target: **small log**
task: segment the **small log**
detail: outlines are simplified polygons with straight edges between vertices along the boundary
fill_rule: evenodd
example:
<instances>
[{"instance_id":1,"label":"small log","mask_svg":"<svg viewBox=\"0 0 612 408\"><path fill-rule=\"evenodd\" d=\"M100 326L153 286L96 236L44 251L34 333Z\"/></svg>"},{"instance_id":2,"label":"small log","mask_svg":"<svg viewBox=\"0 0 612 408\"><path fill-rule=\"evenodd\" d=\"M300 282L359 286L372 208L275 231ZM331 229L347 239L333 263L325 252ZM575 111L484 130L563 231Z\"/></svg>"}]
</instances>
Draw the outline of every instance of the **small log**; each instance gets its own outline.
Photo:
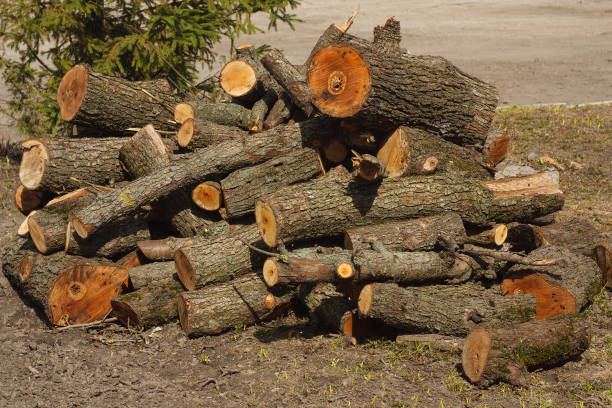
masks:
<instances>
[{"instance_id":1,"label":"small log","mask_svg":"<svg viewBox=\"0 0 612 408\"><path fill-rule=\"evenodd\" d=\"M183 124L187 119L191 119L195 118L195 111L192 106L185 102L181 102L174 106L174 121L179 124Z\"/></svg>"},{"instance_id":2,"label":"small log","mask_svg":"<svg viewBox=\"0 0 612 408\"><path fill-rule=\"evenodd\" d=\"M337 291L334 285L330 283L320 283L315 285L300 285L296 297L308 309L311 319L311 324L316 327L331 331L336 333L340 333L345 336L353 336L354 322L353 314L354 306L345 295Z\"/></svg>"},{"instance_id":3,"label":"small log","mask_svg":"<svg viewBox=\"0 0 612 408\"><path fill-rule=\"evenodd\" d=\"M373 182L384 177L386 171L384 163L376 157L369 154L365 154L361 155L354 151L353 150L354 157L351 159L354 167L354 172L362 179L369 182Z\"/></svg>"},{"instance_id":4,"label":"small log","mask_svg":"<svg viewBox=\"0 0 612 408\"><path fill-rule=\"evenodd\" d=\"M561 365L579 356L590 346L591 330L589 323L583 318L569 315L558 318L527 322L519 324L507 324L503 326L489 325L481 325L472 329L464 342L462 354L462 366L464 372L471 382L485 389L495 383L502 381L515 385L525 386L529 384L526 372L542 368L546 369Z\"/></svg>"},{"instance_id":5,"label":"small log","mask_svg":"<svg viewBox=\"0 0 612 408\"><path fill-rule=\"evenodd\" d=\"M2 246L0 246L0 270L14 286L18 286L22 280L25 280L29 275L32 269L27 267L28 261L23 259L29 259L29 256L38 254L31 240L18 236L7 242L3 242ZM23 260L26 265L21 266Z\"/></svg>"},{"instance_id":6,"label":"small log","mask_svg":"<svg viewBox=\"0 0 612 408\"><path fill-rule=\"evenodd\" d=\"M535 314L536 300L532 295L522 295L518 297L504 297L499 294L499 289L485 289L478 285L471 283L455 286L436 285L417 287L401 287L394 283L374 283L364 286L359 296L358 307L361 315L379 320L389 326L410 332L433 333L456 336L465 336L476 323L496 321L508 322L517 321L521 322L531 320Z\"/></svg>"},{"instance_id":7,"label":"small log","mask_svg":"<svg viewBox=\"0 0 612 408\"><path fill-rule=\"evenodd\" d=\"M259 239L256 225L242 228L235 232L223 237L209 239L205 238L197 238L192 245L175 250L175 266L179 278L187 290L194 290L211 283L227 281L248 273L255 269L254 261L249 246L245 243L252 244Z\"/></svg>"},{"instance_id":8,"label":"small log","mask_svg":"<svg viewBox=\"0 0 612 408\"><path fill-rule=\"evenodd\" d=\"M119 157L133 180L149 174L158 169L167 166L170 162L170 154L162 140L161 136L155 130L152 125L148 124L142 128L123 145L119 151Z\"/></svg>"},{"instance_id":9,"label":"small log","mask_svg":"<svg viewBox=\"0 0 612 408\"><path fill-rule=\"evenodd\" d=\"M63 77L58 88L57 99L60 109L61 118L77 125L108 130L114 132L124 132L130 128L140 128L150 123L158 130L173 130L173 114L174 106L180 102L176 96L172 95L170 87L166 80L132 82L116 77L109 76L93 71L87 65L79 64L70 69Z\"/></svg>"},{"instance_id":10,"label":"small log","mask_svg":"<svg viewBox=\"0 0 612 408\"><path fill-rule=\"evenodd\" d=\"M290 119L293 103L290 96L285 92L282 92L277 100L273 106L268 113L267 117L264 121L263 126L264 130L270 129L287 122Z\"/></svg>"},{"instance_id":11,"label":"small log","mask_svg":"<svg viewBox=\"0 0 612 408\"><path fill-rule=\"evenodd\" d=\"M255 102L251 110L249 117L249 131L253 133L257 133L264 130L264 120L268 112L274 105L278 99L276 92L268 92L259 100Z\"/></svg>"},{"instance_id":12,"label":"small log","mask_svg":"<svg viewBox=\"0 0 612 408\"><path fill-rule=\"evenodd\" d=\"M508 236L508 227L504 224L496 224L491 228L476 234L471 235L464 240L465 243L475 244L482 245L490 245L501 246L506 240Z\"/></svg>"},{"instance_id":13,"label":"small log","mask_svg":"<svg viewBox=\"0 0 612 408\"><path fill-rule=\"evenodd\" d=\"M225 206L227 218L237 218L254 212L256 199L273 192L284 186L308 180L320 174L322 170L317 152L310 148L301 148L258 165L237 170L222 180L220 184L223 195L223 201Z\"/></svg>"},{"instance_id":14,"label":"small log","mask_svg":"<svg viewBox=\"0 0 612 408\"><path fill-rule=\"evenodd\" d=\"M307 82L313 104L322 112L333 117L355 117L364 127L380 131L392 131L401 125L408 125L432 131L447 139L463 145L482 145L486 138L498 101L498 92L494 87L466 74L441 57L407 55L396 50L381 51L385 46L356 37L339 30L332 24L317 43L308 64ZM385 26L392 31L396 29L397 22L390 18ZM436 89L434 98L432 94L431 89Z\"/></svg>"},{"instance_id":15,"label":"small log","mask_svg":"<svg viewBox=\"0 0 612 408\"><path fill-rule=\"evenodd\" d=\"M211 181L200 183L200 184L193 189L192 194L192 199L195 204L202 209L208 211L217 211L223 204L223 197L221 188L221 184Z\"/></svg>"},{"instance_id":16,"label":"small log","mask_svg":"<svg viewBox=\"0 0 612 408\"><path fill-rule=\"evenodd\" d=\"M250 110L240 105L232 103L213 103L206 101L199 101L201 102L192 101L190 104L196 113L194 116L200 120L211 122L221 125L237 127L245 130L249 130L249 118Z\"/></svg>"},{"instance_id":17,"label":"small log","mask_svg":"<svg viewBox=\"0 0 612 408\"><path fill-rule=\"evenodd\" d=\"M220 73L220 84L223 90L234 99L243 100L248 102L252 102L262 95L262 90L260 84L257 79L257 74L254 67L246 61L240 60L234 60L227 63L222 69Z\"/></svg>"},{"instance_id":18,"label":"small log","mask_svg":"<svg viewBox=\"0 0 612 408\"><path fill-rule=\"evenodd\" d=\"M543 319L569 313L578 313L591 302L602 286L602 275L596 263L592 259L582 255L576 254L565 248L549 245L534 250L527 256L525 260L535 262L542 259L555 259L555 265L534 267L526 265L514 265L505 275L501 284L501 294L509 296L521 293L534 295L537 301L537 308L536 319Z\"/></svg>"},{"instance_id":19,"label":"small log","mask_svg":"<svg viewBox=\"0 0 612 408\"><path fill-rule=\"evenodd\" d=\"M256 274L251 273L228 282L212 285L196 291L184 292L179 295L178 308L181 325L185 333L191 337L217 334L239 325L248 325L261 322L275 315L275 309L289 302L292 296L291 292L270 300L267 287Z\"/></svg>"},{"instance_id":20,"label":"small log","mask_svg":"<svg viewBox=\"0 0 612 408\"><path fill-rule=\"evenodd\" d=\"M191 187L203 181L209 180L216 181L241 168L260 163L269 159L292 151L296 148L311 145L315 139L325 139L338 130L336 122L323 117L296 124L274 128L269 131L251 135L244 138L236 138L194 153L190 157L176 162L148 176L142 177L129 183L122 188L101 195L94 203L83 209L73 218L72 223L81 238L87 237L98 229L120 217L132 213L142 206L150 203L162 197L166 197L179 189Z\"/></svg>"},{"instance_id":21,"label":"small log","mask_svg":"<svg viewBox=\"0 0 612 408\"><path fill-rule=\"evenodd\" d=\"M451 175L406 177L384 180L379 184L363 183L349 177L323 178L295 186L290 186L259 199L256 204L256 220L265 243L272 248L281 242L287 243L302 239L339 235L349 228L389 221L433 215L451 211L459 213L465 222L483 227L495 222L525 220L558 210L564 205L563 193L547 173L541 173L527 177L482 182L474 179Z\"/></svg>"},{"instance_id":22,"label":"small log","mask_svg":"<svg viewBox=\"0 0 612 408\"><path fill-rule=\"evenodd\" d=\"M242 137L246 137L247 132L237 127L218 124L213 122L197 118L191 119L185 120L177 132L177 142L181 147L193 150L218 144L234 138Z\"/></svg>"},{"instance_id":23,"label":"small log","mask_svg":"<svg viewBox=\"0 0 612 408\"><path fill-rule=\"evenodd\" d=\"M135 290L137 290L163 282L174 280L178 281L178 276L175 280L176 272L174 262L170 261L166 262L156 262L134 267L129 270L130 287Z\"/></svg>"},{"instance_id":24,"label":"small log","mask_svg":"<svg viewBox=\"0 0 612 408\"><path fill-rule=\"evenodd\" d=\"M344 239L345 248L355 251L371 249L372 243L376 241L381 243L384 247L391 251L431 251L438 248L439 237L448 237L458 242L463 241L467 235L460 216L454 213L448 213L432 216L419 218L412 220L405 220L352 228L345 231Z\"/></svg>"},{"instance_id":25,"label":"small log","mask_svg":"<svg viewBox=\"0 0 612 408\"><path fill-rule=\"evenodd\" d=\"M342 141L337 138L332 139L327 141L323 146L323 152L326 159L330 162L334 164L338 164L344 162L346 159L348 154L348 150L346 146Z\"/></svg>"},{"instance_id":26,"label":"small log","mask_svg":"<svg viewBox=\"0 0 612 408\"><path fill-rule=\"evenodd\" d=\"M44 206L45 199L48 195L41 191L35 191L29 190L25 188L23 184L19 184L15 191L13 195L14 202L19 211L24 215L28 215L32 211L40 208Z\"/></svg>"},{"instance_id":27,"label":"small log","mask_svg":"<svg viewBox=\"0 0 612 408\"><path fill-rule=\"evenodd\" d=\"M78 139L26 139L22 144L24 151L20 165L19 176L21 182L27 189L58 194L87 186L87 183L98 185L106 185L125 180L126 176L123 170L119 156L119 150L128 139L122 138L82 138Z\"/></svg>"},{"instance_id":28,"label":"small log","mask_svg":"<svg viewBox=\"0 0 612 408\"><path fill-rule=\"evenodd\" d=\"M192 238L182 238L171 237L159 240L149 240L137 242L137 246L146 259L153 261L158 261L173 260L175 251L181 247L190 245L194 242Z\"/></svg>"},{"instance_id":29,"label":"small log","mask_svg":"<svg viewBox=\"0 0 612 408\"><path fill-rule=\"evenodd\" d=\"M434 173L438 169L439 161L435 156L429 156L414 163L410 166L408 170L408 174L419 175L428 175Z\"/></svg>"},{"instance_id":30,"label":"small log","mask_svg":"<svg viewBox=\"0 0 612 408\"><path fill-rule=\"evenodd\" d=\"M289 62L288 62L280 51L276 49L271 49L261 60L262 64L271 74L274 78L288 93L291 97L293 101L308 117L312 115L314 108L311 102L310 92L307 85L305 76Z\"/></svg>"},{"instance_id":31,"label":"small log","mask_svg":"<svg viewBox=\"0 0 612 408\"><path fill-rule=\"evenodd\" d=\"M484 156L488 158L495 165L501 162L506 156L511 144L511 136L507 131L493 127L492 127L487 135L482 152Z\"/></svg>"},{"instance_id":32,"label":"small log","mask_svg":"<svg viewBox=\"0 0 612 408\"><path fill-rule=\"evenodd\" d=\"M601 271L602 271L604 284L608 289L612 289L612 246L605 243L602 243L597 245L594 249L594 255L597 263Z\"/></svg>"},{"instance_id":33,"label":"small log","mask_svg":"<svg viewBox=\"0 0 612 408\"><path fill-rule=\"evenodd\" d=\"M511 250L516 252L521 251L529 252L544 245L549 244L544 235L540 227L530 224L516 223L507 224L508 229L506 241L510 246Z\"/></svg>"}]
</instances>

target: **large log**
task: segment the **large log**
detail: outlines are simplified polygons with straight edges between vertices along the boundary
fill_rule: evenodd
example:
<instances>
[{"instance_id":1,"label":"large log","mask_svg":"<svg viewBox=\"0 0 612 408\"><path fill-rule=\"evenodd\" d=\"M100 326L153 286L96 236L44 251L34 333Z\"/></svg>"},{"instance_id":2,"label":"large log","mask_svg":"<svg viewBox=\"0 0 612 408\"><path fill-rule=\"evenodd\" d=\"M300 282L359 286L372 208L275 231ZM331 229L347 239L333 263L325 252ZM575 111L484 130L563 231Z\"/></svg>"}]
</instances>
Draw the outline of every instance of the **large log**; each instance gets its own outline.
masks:
<instances>
[{"instance_id":1,"label":"large log","mask_svg":"<svg viewBox=\"0 0 612 408\"><path fill-rule=\"evenodd\" d=\"M240 137L245 137L247 132L235 126L230 126L218 124L214 122L209 121L198 118L190 118L185 120L179 129L176 138L179 145L184 148L187 148L192 150L209 146L224 142L230 139Z\"/></svg>"},{"instance_id":2,"label":"large log","mask_svg":"<svg viewBox=\"0 0 612 408\"><path fill-rule=\"evenodd\" d=\"M100 185L106 185L125 180L125 175L119 157L119 150L128 139L124 138L82 138L78 139L26 139L22 144L24 151L20 165L19 176L21 182L27 189L53 193L59 193L71 191L81 187L85 187L88 183Z\"/></svg>"},{"instance_id":3,"label":"large log","mask_svg":"<svg viewBox=\"0 0 612 408\"><path fill-rule=\"evenodd\" d=\"M583 318L569 315L558 318L527 322L519 324L489 325L480 325L471 330L463 344L462 359L463 371L472 383L484 388L500 381L522 386L528 386L527 371L550 368L564 364L582 354L589 346L591 338L590 324Z\"/></svg>"},{"instance_id":4,"label":"large log","mask_svg":"<svg viewBox=\"0 0 612 408\"><path fill-rule=\"evenodd\" d=\"M391 131L403 124L428 130L456 143L466 145L484 145L498 101L498 93L495 87L465 73L441 57L407 55L370 41L346 34L333 25L327 29L314 48L308 63L308 87L312 96L312 103L322 112L334 117L345 117L354 116L363 126L382 131ZM397 30L399 24L390 18L386 25L389 30Z\"/></svg>"},{"instance_id":5,"label":"large log","mask_svg":"<svg viewBox=\"0 0 612 408\"><path fill-rule=\"evenodd\" d=\"M170 153L164 144L160 135L155 130L152 125L148 124L135 133L121 148L119 152L119 157L132 179L136 179L168 165L170 161Z\"/></svg>"},{"instance_id":6,"label":"large log","mask_svg":"<svg viewBox=\"0 0 612 408\"><path fill-rule=\"evenodd\" d=\"M383 222L433 215L451 211L460 214L463 220L470 224L485 227L497 222L527 220L559 210L564 204L563 193L547 173L540 173L532 176L492 181L484 181L451 175L406 177L384 180L379 185L352 180L348 176L326 177L302 184L285 188L257 200L255 215L264 242L272 248L281 242L286 243L302 239L338 235L349 228Z\"/></svg>"},{"instance_id":7,"label":"large log","mask_svg":"<svg viewBox=\"0 0 612 408\"><path fill-rule=\"evenodd\" d=\"M289 292L270 299L267 287L256 274L251 273L228 282L212 285L196 291L184 292L179 295L178 308L181 325L186 334L191 337L217 334L239 325L248 325L261 322L275 315L275 309L289 302L293 294Z\"/></svg>"},{"instance_id":8,"label":"large log","mask_svg":"<svg viewBox=\"0 0 612 408\"><path fill-rule=\"evenodd\" d=\"M527 321L532 319L536 311L536 299L531 295L521 295L514 297L505 297L499 294L499 289L485 289L477 284L469 283L458 286L437 285L417 287L401 287L394 283L374 283L364 286L359 296L358 307L361 315L379 320L389 326L410 332L431 333L458 336L466 336L475 323L497 321L507 322L514 321Z\"/></svg>"},{"instance_id":9,"label":"large log","mask_svg":"<svg viewBox=\"0 0 612 408\"><path fill-rule=\"evenodd\" d=\"M318 153L310 148L302 148L272 159L264 163L235 171L221 181L221 188L227 217L231 219L240 217L250 213L254 212L256 199L273 192L284 186L308 180L320 174L322 170Z\"/></svg>"},{"instance_id":10,"label":"large log","mask_svg":"<svg viewBox=\"0 0 612 408\"><path fill-rule=\"evenodd\" d=\"M558 246L548 245L532 251L526 258L527 263L545 259L555 260L555 265L543 266L514 265L504 276L501 285L502 294L507 296L522 293L533 294L537 301L537 310L536 319L543 319L563 314L580 312L583 308L591 302L602 286L602 275L596 263L592 259Z\"/></svg>"},{"instance_id":11,"label":"large log","mask_svg":"<svg viewBox=\"0 0 612 408\"><path fill-rule=\"evenodd\" d=\"M108 130L114 132L125 132L130 128L140 128L150 123L157 129L166 130L173 130L173 110L175 105L180 102L179 98L173 95L167 81L163 80L133 82L95 72L85 65L79 64L70 69L63 77L58 88L57 99L60 109L61 119L83 126Z\"/></svg>"},{"instance_id":12,"label":"large log","mask_svg":"<svg viewBox=\"0 0 612 408\"><path fill-rule=\"evenodd\" d=\"M181 188L193 186L204 180L218 180L240 168L260 163L269 159L292 151L297 148L311 145L315 139L323 139L337 132L335 121L324 118L316 118L306 122L274 128L269 131L255 134L242 138L236 138L196 152L188 158L171 164L163 169L129 183L121 189L101 195L95 202L79 212L73 220L73 225L81 237L85 238L101 227L120 217L131 213L143 205L165 196Z\"/></svg>"},{"instance_id":13,"label":"large log","mask_svg":"<svg viewBox=\"0 0 612 408\"><path fill-rule=\"evenodd\" d=\"M238 127L245 130L249 130L249 122L250 110L238 104L230 103L213 103L204 100L200 101L193 101L189 103L195 111L195 117L201 120L216 123L220 125Z\"/></svg>"}]
</instances>

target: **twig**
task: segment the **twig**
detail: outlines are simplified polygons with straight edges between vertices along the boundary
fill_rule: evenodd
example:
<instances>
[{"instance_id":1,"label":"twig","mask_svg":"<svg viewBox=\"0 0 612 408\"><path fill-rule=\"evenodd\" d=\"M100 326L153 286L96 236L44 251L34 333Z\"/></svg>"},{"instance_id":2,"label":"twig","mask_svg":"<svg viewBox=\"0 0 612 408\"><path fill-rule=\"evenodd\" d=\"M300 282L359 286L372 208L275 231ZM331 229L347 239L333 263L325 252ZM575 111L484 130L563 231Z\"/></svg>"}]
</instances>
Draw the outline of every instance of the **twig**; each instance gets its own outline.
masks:
<instances>
[{"instance_id":1,"label":"twig","mask_svg":"<svg viewBox=\"0 0 612 408\"><path fill-rule=\"evenodd\" d=\"M327 400L329 403L334 402L338 400L345 399L349 396L345 394L346 395L342 395L328 398L328 400Z\"/></svg>"},{"instance_id":2,"label":"twig","mask_svg":"<svg viewBox=\"0 0 612 408\"><path fill-rule=\"evenodd\" d=\"M241 238L239 238L240 241L251 249L255 251L265 255L277 257L281 255L282 254L276 253L275 253L263 250L256 247Z\"/></svg>"},{"instance_id":3,"label":"twig","mask_svg":"<svg viewBox=\"0 0 612 408\"><path fill-rule=\"evenodd\" d=\"M360 7L357 7L353 12L353 14L343 23L339 26L337 26L340 31L344 33L350 28L360 11Z\"/></svg>"},{"instance_id":4,"label":"twig","mask_svg":"<svg viewBox=\"0 0 612 408\"><path fill-rule=\"evenodd\" d=\"M83 180L78 179L75 177L71 176L70 179L70 180L85 184L97 190L104 192L110 191L114 190L112 188L94 184L87 182Z\"/></svg>"},{"instance_id":5,"label":"twig","mask_svg":"<svg viewBox=\"0 0 612 408\"><path fill-rule=\"evenodd\" d=\"M74 328L84 328L91 327L106 323L110 323L118 321L118 318L115 317L107 319L106 318L110 312L110 310L106 317L102 319L97 321L92 322L73 325L62 327L56 329L57 331L61 331Z\"/></svg>"},{"instance_id":6,"label":"twig","mask_svg":"<svg viewBox=\"0 0 612 408\"><path fill-rule=\"evenodd\" d=\"M209 384L214 384L217 388L218 386L218 384L216 379L214 378L207 378L202 385L202 388Z\"/></svg>"},{"instance_id":7,"label":"twig","mask_svg":"<svg viewBox=\"0 0 612 408\"><path fill-rule=\"evenodd\" d=\"M173 131L167 131L159 130L155 129L156 132L160 134L176 135L179 132ZM128 131L130 131L137 132L141 130L140 128L129 128L125 130ZM176 123L175 121L174 123Z\"/></svg>"},{"instance_id":8,"label":"twig","mask_svg":"<svg viewBox=\"0 0 612 408\"><path fill-rule=\"evenodd\" d=\"M142 88L140 90L148 96L152 98L162 105L164 107L171 113L174 113L174 107L172 107L168 105L163 101L146 90Z\"/></svg>"},{"instance_id":9,"label":"twig","mask_svg":"<svg viewBox=\"0 0 612 408\"><path fill-rule=\"evenodd\" d=\"M548 266L556 264L556 259L547 259L531 261L527 260L526 257L513 253L508 253L490 249L482 248L467 244L458 252L461 252L484 256L489 256L501 260L529 266Z\"/></svg>"}]
</instances>

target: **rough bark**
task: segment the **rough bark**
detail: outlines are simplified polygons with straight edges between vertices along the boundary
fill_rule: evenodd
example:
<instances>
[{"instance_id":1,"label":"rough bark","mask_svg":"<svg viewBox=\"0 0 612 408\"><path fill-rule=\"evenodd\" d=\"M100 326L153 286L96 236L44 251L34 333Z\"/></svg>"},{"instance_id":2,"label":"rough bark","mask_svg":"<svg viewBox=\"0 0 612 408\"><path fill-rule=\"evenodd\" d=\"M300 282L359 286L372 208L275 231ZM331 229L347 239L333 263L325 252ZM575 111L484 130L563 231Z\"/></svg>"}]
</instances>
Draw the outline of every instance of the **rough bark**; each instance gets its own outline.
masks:
<instances>
[{"instance_id":1,"label":"rough bark","mask_svg":"<svg viewBox=\"0 0 612 408\"><path fill-rule=\"evenodd\" d=\"M273 192L284 186L308 180L320 174L322 170L318 154L315 150L308 148L301 148L258 165L238 170L232 173L220 182L227 216L229 219L241 217L254 211L256 199Z\"/></svg>"},{"instance_id":2,"label":"rough bark","mask_svg":"<svg viewBox=\"0 0 612 408\"><path fill-rule=\"evenodd\" d=\"M578 316L564 316L558 318L500 326L492 325L480 325L471 330L463 345L462 358L463 370L471 382L484 388L501 381L516 385L525 386L529 384L527 371L557 367L577 357L589 347L591 336L591 327L585 319Z\"/></svg>"},{"instance_id":3,"label":"rough bark","mask_svg":"<svg viewBox=\"0 0 612 408\"><path fill-rule=\"evenodd\" d=\"M462 244L463 243L477 244L477 245L489 247L490 246L497 247L502 245L506 241L508 234L508 227L504 224L495 224L492 228L488 228L475 234L471 234L463 240Z\"/></svg>"},{"instance_id":4,"label":"rough bark","mask_svg":"<svg viewBox=\"0 0 612 408\"><path fill-rule=\"evenodd\" d=\"M482 181L450 175L418 176L383 180L380 184L364 183L346 176L319 179L295 186L290 186L259 199L256 204L256 219L265 242L272 248L281 242L287 243L302 239L338 235L349 228L383 222L434 215L451 211L461 215L464 221L474 225L487 226L492 223L529 219L559 210L564 203L563 194L546 174L510 179L505 185L494 181Z\"/></svg>"},{"instance_id":5,"label":"rough bark","mask_svg":"<svg viewBox=\"0 0 612 408\"><path fill-rule=\"evenodd\" d=\"M290 96L285 92L282 92L273 106L270 110L263 124L264 129L266 130L270 129L287 122L290 119L293 103Z\"/></svg>"},{"instance_id":6,"label":"rough bark","mask_svg":"<svg viewBox=\"0 0 612 408\"><path fill-rule=\"evenodd\" d=\"M264 120L268 112L274 105L278 99L278 96L276 92L268 92L263 95L263 97L254 103L249 116L249 131L253 133L260 132L264 130Z\"/></svg>"},{"instance_id":7,"label":"rough bark","mask_svg":"<svg viewBox=\"0 0 612 408\"><path fill-rule=\"evenodd\" d=\"M106 185L125 180L125 175L119 157L119 150L128 139L124 138L83 138L79 139L28 139L21 143L25 150L21 162L19 174L21 182L27 189L53 193L62 193L84 187L89 183L99 185Z\"/></svg>"},{"instance_id":8,"label":"rough bark","mask_svg":"<svg viewBox=\"0 0 612 408\"><path fill-rule=\"evenodd\" d=\"M330 283L320 283L318 284L300 285L296 294L296 298L308 309L311 319L311 324L319 328L343 334L345 336L353 336L353 312L355 305L349 301L345 295L337 291L336 287Z\"/></svg>"},{"instance_id":9,"label":"rough bark","mask_svg":"<svg viewBox=\"0 0 612 408\"><path fill-rule=\"evenodd\" d=\"M291 292L275 297L272 309L266 307L266 299L268 295L268 289L261 279L255 274L249 274L229 282L212 285L196 291L184 292L179 295L178 309L182 328L189 337L218 334L238 325L248 325L261 322L275 315L275 309L289 302L292 296Z\"/></svg>"},{"instance_id":10,"label":"rough bark","mask_svg":"<svg viewBox=\"0 0 612 408\"><path fill-rule=\"evenodd\" d=\"M459 242L465 240L466 232L461 217L455 213L444 214L408 220L398 221L353 228L346 230L344 241L345 247L354 251L358 251L371 248L373 242L377 241L390 251L431 251L438 248L438 242L441 237L447 237Z\"/></svg>"},{"instance_id":11,"label":"rough bark","mask_svg":"<svg viewBox=\"0 0 612 408\"><path fill-rule=\"evenodd\" d=\"M235 126L230 126L218 124L214 122L209 121L198 118L186 119L179 129L177 136L177 142L181 147L193 150L221 143L234 138L242 137L246 137L247 132Z\"/></svg>"},{"instance_id":12,"label":"rough bark","mask_svg":"<svg viewBox=\"0 0 612 408\"><path fill-rule=\"evenodd\" d=\"M41 191L35 191L29 190L22 185L24 184L19 184L15 190L13 198L15 205L22 214L27 215L32 211L41 208L46 200L47 200L49 195Z\"/></svg>"},{"instance_id":13,"label":"rough bark","mask_svg":"<svg viewBox=\"0 0 612 408\"><path fill-rule=\"evenodd\" d=\"M393 130L403 124L431 131L447 139L462 145L482 145L486 138L498 101L498 92L494 87L461 71L445 59L440 57L407 55L393 50L382 51L385 47L342 32L332 24L316 45L308 64L308 82L313 104L322 112L335 117L354 116L361 124L374 130ZM390 19L386 25L397 23Z\"/></svg>"},{"instance_id":14,"label":"rough bark","mask_svg":"<svg viewBox=\"0 0 612 408\"><path fill-rule=\"evenodd\" d=\"M119 152L119 157L133 180L149 174L158 169L167 166L170 161L170 154L163 142L161 137L150 124L143 127L122 146Z\"/></svg>"},{"instance_id":15,"label":"rough bark","mask_svg":"<svg viewBox=\"0 0 612 408\"><path fill-rule=\"evenodd\" d=\"M181 100L172 94L167 81L163 80L133 82L95 72L85 65L76 65L66 74L59 85L57 97L62 119L78 125L95 128L104 129L115 132L125 132L130 128L140 128L150 123L157 129L166 130L173 130L173 108Z\"/></svg>"},{"instance_id":16,"label":"rough bark","mask_svg":"<svg viewBox=\"0 0 612 408\"><path fill-rule=\"evenodd\" d=\"M190 103L196 113L196 116L199 120L211 122L221 125L237 127L245 130L249 130L249 116L250 110L238 104L230 103L213 103L205 101L194 101Z\"/></svg>"},{"instance_id":17,"label":"rough bark","mask_svg":"<svg viewBox=\"0 0 612 408\"><path fill-rule=\"evenodd\" d=\"M156 285L157 283L175 279L176 273L174 262L169 261L167 262L155 262L131 268L129 272L130 285L135 291L151 285Z\"/></svg>"},{"instance_id":18,"label":"rough bark","mask_svg":"<svg viewBox=\"0 0 612 408\"><path fill-rule=\"evenodd\" d=\"M367 285L361 291L358 303L360 314L379 320L389 326L410 332L429 333L458 336L465 336L476 323L500 320L505 323L513 321L527 321L532 319L535 314L536 300L532 295L522 295L515 297L500 296L498 288L485 289L475 284L469 283L458 286L437 285L418 287L401 287L394 283L376 283Z\"/></svg>"},{"instance_id":19,"label":"rough bark","mask_svg":"<svg viewBox=\"0 0 612 408\"><path fill-rule=\"evenodd\" d=\"M85 238L101 227L120 217L131 213L142 206L182 188L193 186L204 180L218 180L241 168L260 163L269 159L292 151L297 148L311 145L315 139L322 139L338 131L335 121L324 118L316 118L305 122L275 128L269 131L234 139L194 153L188 158L171 164L167 167L150 175L131 182L119 190L103 194L93 203L79 212L73 220L73 224L81 237Z\"/></svg>"},{"instance_id":20,"label":"rough bark","mask_svg":"<svg viewBox=\"0 0 612 408\"><path fill-rule=\"evenodd\" d=\"M31 271L28 266L30 262L26 260L20 268L22 261L32 255L36 255L36 249L31 241L23 237L17 236L7 242L5 240L0 248L0 269L11 283L17 287L21 281L25 280Z\"/></svg>"},{"instance_id":21,"label":"rough bark","mask_svg":"<svg viewBox=\"0 0 612 408\"><path fill-rule=\"evenodd\" d=\"M592 259L558 246L549 245L534 250L526 257L526 261L535 261L543 259L552 259L556 261L554 265L536 267L524 265L514 265L503 278L501 286L502 294L507 296L522 293L533 294L537 300L537 310L536 319L542 319L568 313L578 313L591 302L602 286L602 275L596 263Z\"/></svg>"},{"instance_id":22,"label":"rough bark","mask_svg":"<svg viewBox=\"0 0 612 408\"><path fill-rule=\"evenodd\" d=\"M140 251L148 260L155 261L173 260L175 251L181 247L190 245L193 243L193 239L189 237L187 238L168 237L160 240L146 240L137 242L137 245Z\"/></svg>"}]
</instances>

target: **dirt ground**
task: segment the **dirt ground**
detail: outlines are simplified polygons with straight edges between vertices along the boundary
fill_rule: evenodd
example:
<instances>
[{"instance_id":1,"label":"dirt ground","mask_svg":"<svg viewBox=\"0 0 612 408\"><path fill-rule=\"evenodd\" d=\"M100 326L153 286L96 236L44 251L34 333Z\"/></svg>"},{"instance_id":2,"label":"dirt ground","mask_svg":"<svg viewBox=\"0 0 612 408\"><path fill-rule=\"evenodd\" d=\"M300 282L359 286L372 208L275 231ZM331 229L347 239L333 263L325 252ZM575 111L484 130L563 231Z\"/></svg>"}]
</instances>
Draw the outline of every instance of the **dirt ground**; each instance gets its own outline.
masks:
<instances>
[{"instance_id":1,"label":"dirt ground","mask_svg":"<svg viewBox=\"0 0 612 408\"><path fill-rule=\"evenodd\" d=\"M50 330L33 309L26 305L0 273L0 402L0 407L219 407L612 407L612 292L601 292L587 314L594 327L591 347L578 359L558 368L530 374L530 387L511 387L502 383L487 390L476 389L462 378L459 354L442 352L424 345L414 348L394 344L393 337L366 338L354 348L335 335L314 331L303 318L290 315L261 326L238 328L219 336L188 339L175 321L158 331L134 332L117 325L88 329ZM393 14L402 21L403 45L414 53L444 55L467 71L498 85L505 104L552 102L578 103L612 99L612 1L503 1L459 2L394 0L385 2L361 2L362 13L352 29L358 35L369 35L371 28ZM525 162L534 151L554 157L567 169L560 174L562 187L567 195L566 208L558 217L587 216L600 228L612 232L612 161L612 106L513 108L498 111L496 123L512 132L514 143L511 157ZM284 49L295 62L303 60L318 34L330 23L340 21L352 12L355 1L306 1L297 12L307 23L296 26L296 32L283 31L243 41L257 43L266 42ZM15 211L10 197L17 178L15 164L0 156L0 244L11 237L23 217ZM536 167L544 167L536 160L529 163Z\"/></svg>"}]
</instances>

